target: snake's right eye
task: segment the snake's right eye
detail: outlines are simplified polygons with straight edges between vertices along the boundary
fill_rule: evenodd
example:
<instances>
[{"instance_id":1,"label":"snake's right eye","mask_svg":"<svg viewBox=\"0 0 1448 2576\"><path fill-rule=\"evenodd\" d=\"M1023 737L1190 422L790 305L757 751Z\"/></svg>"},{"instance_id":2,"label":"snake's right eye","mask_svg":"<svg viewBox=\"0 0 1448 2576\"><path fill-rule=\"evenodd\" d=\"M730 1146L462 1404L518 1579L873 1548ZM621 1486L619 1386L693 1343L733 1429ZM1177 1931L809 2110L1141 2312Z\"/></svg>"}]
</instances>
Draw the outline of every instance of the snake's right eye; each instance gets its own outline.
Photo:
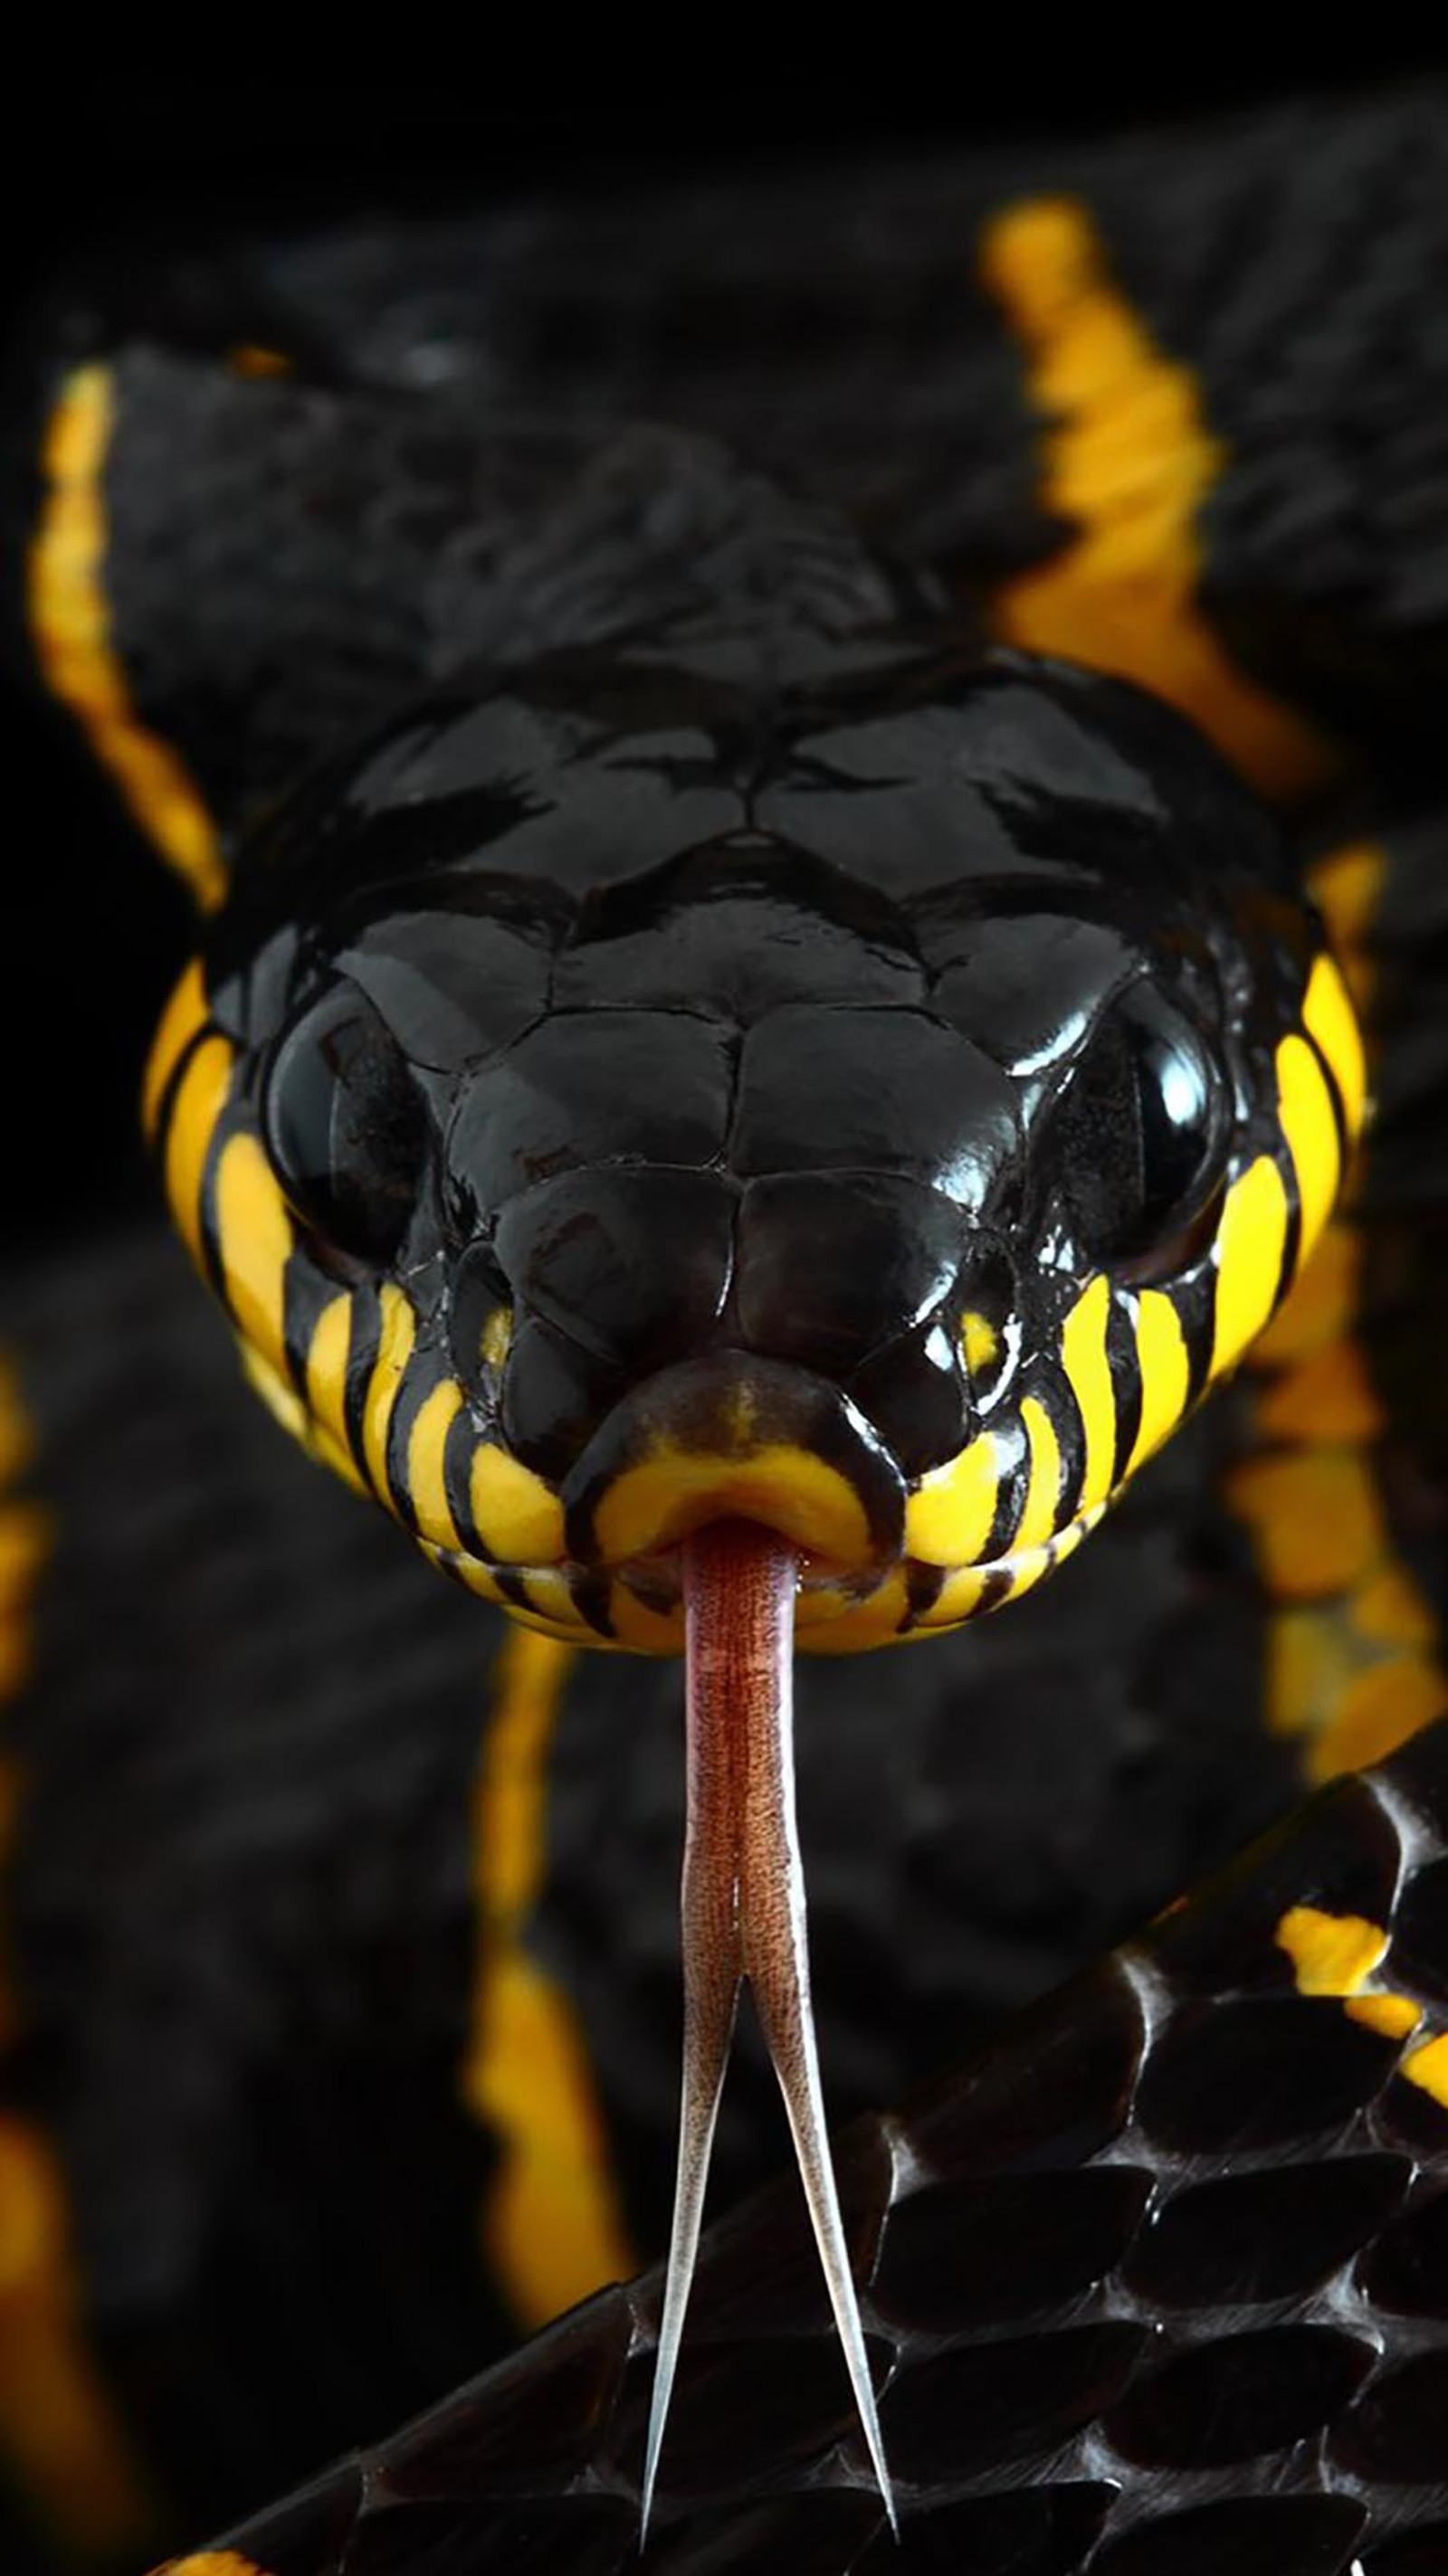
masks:
<instances>
[{"instance_id":1,"label":"snake's right eye","mask_svg":"<svg viewBox=\"0 0 1448 2576\"><path fill-rule=\"evenodd\" d=\"M397 1251L413 1212L426 1151L426 1111L401 1050L373 1008L353 985L339 981L315 1000L279 1039L264 1078L261 1111L265 1148L288 1200L303 1223L331 1249L373 1263L385 1262Z\"/></svg>"}]
</instances>

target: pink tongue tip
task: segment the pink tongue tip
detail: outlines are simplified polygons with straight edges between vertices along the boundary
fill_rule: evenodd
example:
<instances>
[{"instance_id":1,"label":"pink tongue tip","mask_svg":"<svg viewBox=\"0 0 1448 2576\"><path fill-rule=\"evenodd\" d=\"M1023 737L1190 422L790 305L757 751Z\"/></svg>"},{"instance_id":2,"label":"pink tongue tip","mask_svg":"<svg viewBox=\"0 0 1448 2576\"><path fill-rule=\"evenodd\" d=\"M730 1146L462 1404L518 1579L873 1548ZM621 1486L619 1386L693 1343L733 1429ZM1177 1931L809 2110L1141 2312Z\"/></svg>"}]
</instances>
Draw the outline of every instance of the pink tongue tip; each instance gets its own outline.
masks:
<instances>
[{"instance_id":1,"label":"pink tongue tip","mask_svg":"<svg viewBox=\"0 0 1448 2576\"><path fill-rule=\"evenodd\" d=\"M785 2103L808 2209L863 2437L892 2528L898 2526L828 2143L811 2004L804 1887L795 1816L793 1757L792 1648L798 1553L778 1534L750 1522L722 1520L695 1533L683 1545L687 1646L687 1819L681 1909L685 2001L682 2091L676 2188L641 2495L641 2542L646 2537L697 2251L711 2149L741 1982L747 1977Z\"/></svg>"}]
</instances>

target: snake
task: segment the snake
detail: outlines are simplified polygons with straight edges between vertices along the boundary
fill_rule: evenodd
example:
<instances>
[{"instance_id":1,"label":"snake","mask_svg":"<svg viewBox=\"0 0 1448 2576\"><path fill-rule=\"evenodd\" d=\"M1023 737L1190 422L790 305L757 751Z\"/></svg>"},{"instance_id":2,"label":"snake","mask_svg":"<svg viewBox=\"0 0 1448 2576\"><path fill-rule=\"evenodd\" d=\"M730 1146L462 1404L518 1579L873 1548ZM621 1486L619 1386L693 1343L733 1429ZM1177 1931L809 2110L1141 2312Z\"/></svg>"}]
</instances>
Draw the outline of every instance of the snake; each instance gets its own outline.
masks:
<instances>
[{"instance_id":1,"label":"snake","mask_svg":"<svg viewBox=\"0 0 1448 2576\"><path fill-rule=\"evenodd\" d=\"M440 1603L509 1626L530 1687L597 1648L597 1811L644 1666L685 1661L682 2094L662 2279L605 2297L536 2351L177 2567L204 2576L498 2564L624 2565L653 2531L663 2564L1076 2568L1429 2568L1446 2544L1441 2183L1448 2082L1435 1906L1448 1806L1436 1668L1430 1471L1361 1461L1432 1322L1433 742L1448 571L1429 283L1444 246L1442 102L1398 98L998 167L953 165L653 203L237 246L119 293L103 270L38 376L41 441L26 531L31 651L41 676L198 903L200 930L151 1048L142 1115L176 1230L229 1324L248 1386L309 1459L401 1527ZM791 1672L818 1741L848 1683L880 1744L927 1664L1002 1677L974 1724L1010 1735L1010 1637L1121 1564L1136 1601L1100 1595L1121 1634L1211 1580L1200 1531L1224 1473L1257 1546L1273 1723L1307 1775L1348 1782L938 2093L832 2158L811 1988ZM777 2197L711 2255L701 2216L741 1991L782 2094L819 2273L776 2248L799 2203ZM735 2298L746 2318L722 2374L736 2502L700 2478L690 2345ZM950 2342L1004 2264L1022 2261L1053 2331ZM599 2199L590 2169L514 2217L515 2272ZM521 2079L539 2084L559 2027L515 1945ZM1218 1592L1185 1690L1233 1691ZM1387 1334L1364 1357L1364 1273L1375 1262ZM1395 956L1397 1022L1381 1009L1373 939ZM1252 1796L1281 1807L1268 1748ZM1172 2341L1194 2298L1215 2323Z\"/></svg>"}]
</instances>

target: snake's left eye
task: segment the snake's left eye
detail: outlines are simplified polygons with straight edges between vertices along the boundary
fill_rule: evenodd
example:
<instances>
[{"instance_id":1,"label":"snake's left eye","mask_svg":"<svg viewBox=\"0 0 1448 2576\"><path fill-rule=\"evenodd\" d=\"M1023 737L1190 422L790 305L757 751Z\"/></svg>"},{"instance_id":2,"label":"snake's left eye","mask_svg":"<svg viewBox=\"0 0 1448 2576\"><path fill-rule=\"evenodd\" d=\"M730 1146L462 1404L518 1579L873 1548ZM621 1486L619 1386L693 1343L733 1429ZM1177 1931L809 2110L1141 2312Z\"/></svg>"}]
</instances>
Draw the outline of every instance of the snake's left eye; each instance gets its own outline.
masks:
<instances>
[{"instance_id":1,"label":"snake's left eye","mask_svg":"<svg viewBox=\"0 0 1448 2576\"><path fill-rule=\"evenodd\" d=\"M340 981L309 1006L278 1042L263 1082L262 1124L266 1148L283 1190L298 1216L331 1248L370 1262L384 1262L396 1251L412 1215L426 1148L426 1111L401 1050L373 1008L353 986Z\"/></svg>"},{"instance_id":2,"label":"snake's left eye","mask_svg":"<svg viewBox=\"0 0 1448 2576\"><path fill-rule=\"evenodd\" d=\"M1078 1246L1091 1259L1114 1264L1137 1278L1164 1275L1194 1258L1197 1236L1220 1183L1228 1124L1229 1082L1202 1035L1173 1003L1144 981L1132 986L1113 1009L1063 1096L1054 1138Z\"/></svg>"}]
</instances>

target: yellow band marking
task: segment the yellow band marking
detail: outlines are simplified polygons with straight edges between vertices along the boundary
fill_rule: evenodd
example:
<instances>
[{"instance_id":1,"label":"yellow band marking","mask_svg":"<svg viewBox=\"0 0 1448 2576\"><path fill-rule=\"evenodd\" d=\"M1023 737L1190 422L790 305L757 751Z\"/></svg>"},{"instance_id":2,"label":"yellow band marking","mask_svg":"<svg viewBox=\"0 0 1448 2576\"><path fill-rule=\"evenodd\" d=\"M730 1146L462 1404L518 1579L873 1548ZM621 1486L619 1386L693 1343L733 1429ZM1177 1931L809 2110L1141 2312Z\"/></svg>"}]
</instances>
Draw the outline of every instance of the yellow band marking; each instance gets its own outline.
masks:
<instances>
[{"instance_id":1,"label":"yellow band marking","mask_svg":"<svg viewBox=\"0 0 1448 2576\"><path fill-rule=\"evenodd\" d=\"M1218 1269L1212 1371L1214 1376L1239 1358L1270 1317L1282 1290L1288 1213L1286 1191L1275 1161L1265 1154L1257 1158L1229 1187L1218 1233L1216 1251Z\"/></svg>"},{"instance_id":2,"label":"yellow band marking","mask_svg":"<svg viewBox=\"0 0 1448 2576\"><path fill-rule=\"evenodd\" d=\"M306 1360L305 1381L308 1416L308 1446L358 1493L366 1492L365 1480L351 1449L346 1420L346 1383L351 1344L352 1300L344 1291L328 1302L314 1324Z\"/></svg>"},{"instance_id":3,"label":"yellow band marking","mask_svg":"<svg viewBox=\"0 0 1448 2576\"><path fill-rule=\"evenodd\" d=\"M1144 1290L1137 1300L1136 1345L1141 1387L1140 1425L1127 1469L1128 1476L1155 1452L1180 1420L1187 1406L1190 1377L1189 1357L1180 1319L1171 1298L1158 1290Z\"/></svg>"},{"instance_id":4,"label":"yellow band marking","mask_svg":"<svg viewBox=\"0 0 1448 2576\"><path fill-rule=\"evenodd\" d=\"M168 1000L152 1044L143 1080L142 1103L142 1126L148 1139L154 1136L161 1099L174 1068L189 1041L204 1024L209 1010L201 960L191 961Z\"/></svg>"},{"instance_id":5,"label":"yellow band marking","mask_svg":"<svg viewBox=\"0 0 1448 2576\"><path fill-rule=\"evenodd\" d=\"M444 1550L457 1551L463 1545L447 1499L444 1465L449 1428L464 1404L463 1391L457 1380L443 1380L432 1390L418 1410L409 1438L406 1469L408 1493L421 1535Z\"/></svg>"},{"instance_id":6,"label":"yellow band marking","mask_svg":"<svg viewBox=\"0 0 1448 2576\"><path fill-rule=\"evenodd\" d=\"M1333 758L1311 726L1234 668L1200 611L1200 515L1227 462L1227 450L1208 428L1192 371L1161 354L1111 276L1088 212L1074 199L1050 198L1021 203L990 221L981 244L984 281L1026 347L1030 393L1045 421L1041 505L1074 525L1078 534L1050 562L1011 580L998 600L994 624L1006 640L1139 681L1192 716L1260 789L1277 797L1296 798L1330 772Z\"/></svg>"},{"instance_id":7,"label":"yellow band marking","mask_svg":"<svg viewBox=\"0 0 1448 2576\"><path fill-rule=\"evenodd\" d=\"M1438 2036L1406 2054L1401 2062L1400 2071L1409 2081L1427 2093L1444 2108L1448 2110L1448 2032Z\"/></svg>"},{"instance_id":8,"label":"yellow band marking","mask_svg":"<svg viewBox=\"0 0 1448 2576\"><path fill-rule=\"evenodd\" d=\"M65 2179L53 2150L36 2124L14 2110L0 2114L0 2460L68 2555L130 2559L143 2545L154 2514L89 2347L83 2297L74 2262ZM47 1548L48 1518L39 1508L14 1494L9 1481L28 1463L32 1442L13 1375L0 1370L0 1422L6 1491L0 1505L0 1699L9 1699L25 1684L33 1660L32 1603ZM19 1768L8 1751L0 1751L0 1866L9 1867L23 1791ZM0 2044L10 2046L24 2027L24 2006L12 1983L7 1926L0 1926Z\"/></svg>"},{"instance_id":9,"label":"yellow band marking","mask_svg":"<svg viewBox=\"0 0 1448 2576\"><path fill-rule=\"evenodd\" d=\"M1328 1085L1317 1057L1303 1038L1291 1033L1279 1043L1276 1060L1279 1094L1278 1115L1291 1155L1297 1184L1300 1213L1299 1265L1310 1253L1319 1239L1336 1198L1342 1171L1336 1118Z\"/></svg>"},{"instance_id":10,"label":"yellow band marking","mask_svg":"<svg viewBox=\"0 0 1448 2576\"><path fill-rule=\"evenodd\" d=\"M474 1454L470 1472L470 1500L474 1520L484 1552L501 1564L545 1564L563 1555L563 1511L559 1499L537 1475L496 1444L481 1444Z\"/></svg>"},{"instance_id":11,"label":"yellow band marking","mask_svg":"<svg viewBox=\"0 0 1448 2576\"><path fill-rule=\"evenodd\" d=\"M217 1162L214 1205L217 1238L230 1311L242 1341L278 1372L285 1364L284 1301L285 1270L294 1246L294 1225L264 1150L255 1136L239 1132L228 1139Z\"/></svg>"},{"instance_id":12,"label":"yellow band marking","mask_svg":"<svg viewBox=\"0 0 1448 2576\"><path fill-rule=\"evenodd\" d=\"M190 1058L175 1094L165 1136L164 1159L165 1188L176 1224L197 1263L201 1258L201 1194L206 1165L216 1126L228 1099L233 1063L233 1048L223 1036L204 1037Z\"/></svg>"},{"instance_id":13,"label":"yellow band marking","mask_svg":"<svg viewBox=\"0 0 1448 2576\"><path fill-rule=\"evenodd\" d=\"M955 1568L973 1566L984 1557L996 1513L1002 1480L1014 1462L1012 1444L992 1431L980 1432L957 1457L927 1474L906 1502L905 1553L924 1563Z\"/></svg>"},{"instance_id":14,"label":"yellow band marking","mask_svg":"<svg viewBox=\"0 0 1448 2576\"><path fill-rule=\"evenodd\" d=\"M377 1496L390 1511L395 1509L386 1474L386 1453L391 1420L416 1340L416 1313L405 1293L392 1282L384 1282L379 1292L380 1320L379 1345L363 1406L362 1445L366 1468Z\"/></svg>"},{"instance_id":15,"label":"yellow band marking","mask_svg":"<svg viewBox=\"0 0 1448 2576\"><path fill-rule=\"evenodd\" d=\"M28 560L28 612L36 654L45 683L79 720L134 815L206 909L218 904L226 889L218 835L199 792L175 750L143 725L132 704L123 667L114 644L104 577L109 538L103 485L115 424L115 385L111 370L99 364L82 367L66 380L47 426L41 455L45 492Z\"/></svg>"},{"instance_id":16,"label":"yellow band marking","mask_svg":"<svg viewBox=\"0 0 1448 2576\"><path fill-rule=\"evenodd\" d=\"M501 2156L484 2217L484 2242L494 2273L520 2320L539 2325L607 2281L627 2277L635 2267L608 2169L606 2143L578 2027L569 2001L530 1957L525 1946L528 1920L543 1885L546 1850L547 1762L573 1649L522 1627L510 1627L499 1648L492 1714L484 1742L476 1809L476 1886L482 1936L471 2049L462 2082L469 2109L499 2133Z\"/></svg>"},{"instance_id":17,"label":"yellow band marking","mask_svg":"<svg viewBox=\"0 0 1448 2576\"><path fill-rule=\"evenodd\" d=\"M1342 976L1332 958L1321 955L1313 966L1302 1008L1303 1022L1320 1049L1336 1080L1349 1134L1355 1134L1362 1123L1366 1102L1366 1072L1362 1035Z\"/></svg>"},{"instance_id":18,"label":"yellow band marking","mask_svg":"<svg viewBox=\"0 0 1448 2576\"><path fill-rule=\"evenodd\" d=\"M1021 1406L1021 1420L1027 1436L1029 1452L1029 1480L1025 1504L1011 1547L1012 1556L1022 1556L1045 1544L1055 1533L1060 1500L1061 1454L1054 1425L1045 1407L1034 1397L1026 1397Z\"/></svg>"},{"instance_id":19,"label":"yellow band marking","mask_svg":"<svg viewBox=\"0 0 1448 2576\"><path fill-rule=\"evenodd\" d=\"M1400 2041L1411 2035L1422 2019L1421 2009L1411 1998L1390 1990L1361 1991L1388 1952L1388 1936L1384 1928L1359 1915L1336 1916L1307 1904L1290 1908L1277 1924L1275 1939L1292 1960L1297 1988L1307 1997L1340 1999L1348 2018L1384 2037Z\"/></svg>"},{"instance_id":20,"label":"yellow band marking","mask_svg":"<svg viewBox=\"0 0 1448 2576\"><path fill-rule=\"evenodd\" d=\"M1118 1414L1105 1338L1111 1310L1111 1289L1103 1274L1090 1282L1067 1316L1062 1332L1061 1359L1079 1408L1085 1441L1085 1461L1078 1509L1088 1509L1106 1500L1111 1490Z\"/></svg>"},{"instance_id":21,"label":"yellow band marking","mask_svg":"<svg viewBox=\"0 0 1448 2576\"><path fill-rule=\"evenodd\" d=\"M1285 1912L1275 1929L1275 1940L1292 1961L1298 1990L1305 1995L1345 1997L1356 1992L1385 1956L1389 1945L1386 1930L1359 1915L1336 1916L1309 1905L1298 1905Z\"/></svg>"}]
</instances>

